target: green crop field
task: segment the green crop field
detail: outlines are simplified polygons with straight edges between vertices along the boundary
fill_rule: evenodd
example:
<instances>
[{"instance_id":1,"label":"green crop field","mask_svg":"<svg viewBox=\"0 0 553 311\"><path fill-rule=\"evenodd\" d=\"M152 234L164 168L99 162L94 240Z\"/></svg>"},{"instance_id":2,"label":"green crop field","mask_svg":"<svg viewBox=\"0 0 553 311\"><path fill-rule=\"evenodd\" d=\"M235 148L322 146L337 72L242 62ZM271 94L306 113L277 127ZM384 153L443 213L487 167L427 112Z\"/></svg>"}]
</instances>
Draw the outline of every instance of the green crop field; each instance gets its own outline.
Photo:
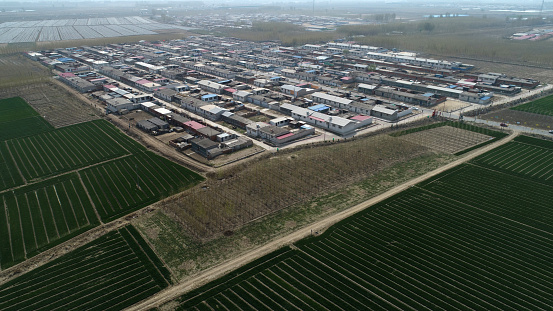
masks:
<instances>
[{"instance_id":1,"label":"green crop field","mask_svg":"<svg viewBox=\"0 0 553 311\"><path fill-rule=\"evenodd\" d=\"M156 293L171 284L171 276L169 272L162 264L136 230L131 225L117 231L113 231L90 243L76 250L7 283L0 285L0 310L120 310Z\"/></svg>"},{"instance_id":2,"label":"green crop field","mask_svg":"<svg viewBox=\"0 0 553 311\"><path fill-rule=\"evenodd\" d=\"M55 128L40 116L38 113L20 97L14 97L0 100L0 142L4 140L28 136L50 131Z\"/></svg>"},{"instance_id":3,"label":"green crop field","mask_svg":"<svg viewBox=\"0 0 553 311\"><path fill-rule=\"evenodd\" d=\"M9 151L4 143L0 142L0 191L6 189L25 183L17 168Z\"/></svg>"},{"instance_id":4,"label":"green crop field","mask_svg":"<svg viewBox=\"0 0 553 311\"><path fill-rule=\"evenodd\" d=\"M15 263L19 262L31 257L44 249L49 248L63 241L95 226L99 223L89 200L77 174L72 173L42 182L19 188L14 191L0 193L0 201L3 207L0 217L0 228L3 237L0 241L0 266L4 269Z\"/></svg>"},{"instance_id":5,"label":"green crop field","mask_svg":"<svg viewBox=\"0 0 553 311\"><path fill-rule=\"evenodd\" d=\"M545 97L511 108L513 110L521 111L539 114L544 115L553 116L553 94Z\"/></svg>"},{"instance_id":6,"label":"green crop field","mask_svg":"<svg viewBox=\"0 0 553 311\"><path fill-rule=\"evenodd\" d=\"M183 310L218 310L222 309L265 310L319 310L323 309L362 310L374 309L517 310L550 309L553 295L553 224L553 202L550 198L553 189L544 176L536 178L534 173L547 170L547 164L535 160L552 150L553 143L521 136L516 141L491 151L466 164L444 172L335 225L319 236L306 239L268 255L200 288L186 294L170 304L171 308Z\"/></svg>"},{"instance_id":7,"label":"green crop field","mask_svg":"<svg viewBox=\"0 0 553 311\"><path fill-rule=\"evenodd\" d=\"M58 174L100 162L112 159L130 153L95 124L106 122L99 120L79 124L32 136L7 141L6 143L25 179L30 180Z\"/></svg>"},{"instance_id":8,"label":"green crop field","mask_svg":"<svg viewBox=\"0 0 553 311\"><path fill-rule=\"evenodd\" d=\"M0 100L0 123L22 119L30 117L38 116L39 114L29 105L20 97L14 97Z\"/></svg>"},{"instance_id":9,"label":"green crop field","mask_svg":"<svg viewBox=\"0 0 553 311\"><path fill-rule=\"evenodd\" d=\"M506 144L473 160L472 163L495 170L519 176L539 182L553 185L553 142L538 139L525 136L515 137L515 141Z\"/></svg>"},{"instance_id":10,"label":"green crop field","mask_svg":"<svg viewBox=\"0 0 553 311\"><path fill-rule=\"evenodd\" d=\"M194 185L202 179L199 175L181 166L175 164L150 152L139 152L133 156L120 159L86 169L79 172L89 192L100 216L104 222L110 221L131 211L150 204L162 198Z\"/></svg>"},{"instance_id":11,"label":"green crop field","mask_svg":"<svg viewBox=\"0 0 553 311\"><path fill-rule=\"evenodd\" d=\"M183 167L152 153L104 120L97 120L30 135L24 131L19 137L0 142L0 204L2 208L0 214L0 268L3 270L90 229L103 222L108 222L200 182L203 177ZM11 99L3 108L15 117L20 117L16 122L28 120L25 116L33 115L34 110L27 109L28 105L20 99ZM30 117L44 120L38 116Z\"/></svg>"}]
</instances>

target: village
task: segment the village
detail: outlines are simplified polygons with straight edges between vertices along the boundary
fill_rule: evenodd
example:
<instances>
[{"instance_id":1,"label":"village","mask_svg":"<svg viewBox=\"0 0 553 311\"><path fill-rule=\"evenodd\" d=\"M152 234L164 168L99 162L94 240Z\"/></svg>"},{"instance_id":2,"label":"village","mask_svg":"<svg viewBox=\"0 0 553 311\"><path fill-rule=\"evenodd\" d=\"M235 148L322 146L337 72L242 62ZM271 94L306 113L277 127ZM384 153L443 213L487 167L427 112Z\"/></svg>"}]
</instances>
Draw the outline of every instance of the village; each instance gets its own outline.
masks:
<instances>
[{"instance_id":1,"label":"village","mask_svg":"<svg viewBox=\"0 0 553 311\"><path fill-rule=\"evenodd\" d=\"M492 104L494 100L516 95L524 89L532 89L540 85L539 81L517 77L510 77L500 73L478 73L471 64L422 57L416 53L355 44L350 42L330 42L322 45L308 44L295 48L282 46L274 42L258 43L229 38L218 38L211 36L192 36L182 40L154 42L141 41L135 44L111 44L104 46L85 46L43 51L26 52L26 56L54 70L58 79L81 93L90 94L103 108L106 114L119 115L128 122L129 127L134 126L189 155L196 154L208 160L256 145L268 150L319 140L347 138L405 120L433 116L437 113L458 112Z\"/></svg>"}]
</instances>

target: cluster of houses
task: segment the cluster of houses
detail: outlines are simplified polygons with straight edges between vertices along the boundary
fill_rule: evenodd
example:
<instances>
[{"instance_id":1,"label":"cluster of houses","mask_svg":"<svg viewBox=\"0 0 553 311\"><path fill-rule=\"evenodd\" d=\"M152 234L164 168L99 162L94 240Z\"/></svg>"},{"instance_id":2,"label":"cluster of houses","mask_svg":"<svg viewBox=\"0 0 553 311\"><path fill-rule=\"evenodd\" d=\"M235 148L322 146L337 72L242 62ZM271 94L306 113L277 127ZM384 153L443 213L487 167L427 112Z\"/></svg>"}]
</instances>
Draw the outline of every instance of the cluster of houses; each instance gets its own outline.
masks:
<instances>
[{"instance_id":1,"label":"cluster of houses","mask_svg":"<svg viewBox=\"0 0 553 311\"><path fill-rule=\"evenodd\" d=\"M474 73L470 64L419 57L416 53L391 51L384 48L357 44L350 42L330 42L322 45L308 44L298 47L284 47L275 42L252 42L231 38L218 38L210 36L194 36L181 40L154 42L141 41L135 44L111 44L106 46L80 47L26 53L27 56L57 70L60 80L82 92L90 92L106 103L106 112L122 114L135 109L142 109L165 121L170 120L172 112L156 102L174 103L199 117L241 128L250 136L259 138L275 145L280 145L314 134L316 129L347 135L370 125L375 118L384 122L394 122L412 113L412 106L432 107L444 102L449 98L476 104L487 105L493 100L494 94L513 95L525 88L534 88L540 83L536 80L512 77L496 73ZM248 103L258 106L258 110L270 109L286 117L270 123L253 122L241 109ZM189 125L182 122L179 126L194 134L209 139L220 147L224 140L202 130L197 124ZM143 128L151 129L160 124L143 122Z\"/></svg>"}]
</instances>

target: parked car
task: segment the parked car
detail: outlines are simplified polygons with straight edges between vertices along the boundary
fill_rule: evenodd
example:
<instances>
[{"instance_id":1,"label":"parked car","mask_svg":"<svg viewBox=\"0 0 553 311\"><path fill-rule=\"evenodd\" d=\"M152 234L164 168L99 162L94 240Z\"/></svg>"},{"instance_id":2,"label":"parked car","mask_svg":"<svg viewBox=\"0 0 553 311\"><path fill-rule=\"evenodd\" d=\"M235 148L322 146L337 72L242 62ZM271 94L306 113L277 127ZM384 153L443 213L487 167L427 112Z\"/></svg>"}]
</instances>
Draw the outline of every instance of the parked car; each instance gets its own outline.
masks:
<instances>
[{"instance_id":1,"label":"parked car","mask_svg":"<svg viewBox=\"0 0 553 311\"><path fill-rule=\"evenodd\" d=\"M507 127L509 126L505 123L500 123L500 126L503 127Z\"/></svg>"},{"instance_id":2,"label":"parked car","mask_svg":"<svg viewBox=\"0 0 553 311\"><path fill-rule=\"evenodd\" d=\"M549 134L553 134L553 130L551 130L547 132L551 133Z\"/></svg>"}]
</instances>

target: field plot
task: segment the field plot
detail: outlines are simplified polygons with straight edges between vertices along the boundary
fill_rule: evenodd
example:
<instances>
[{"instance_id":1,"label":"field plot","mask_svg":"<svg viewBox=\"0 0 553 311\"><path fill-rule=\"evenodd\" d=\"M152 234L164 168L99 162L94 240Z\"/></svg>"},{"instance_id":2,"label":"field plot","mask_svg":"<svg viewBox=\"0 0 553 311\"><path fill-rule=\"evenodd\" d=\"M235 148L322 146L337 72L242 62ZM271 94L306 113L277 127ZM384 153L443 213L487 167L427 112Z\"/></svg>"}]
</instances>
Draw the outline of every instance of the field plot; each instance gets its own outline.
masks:
<instances>
[{"instance_id":1,"label":"field plot","mask_svg":"<svg viewBox=\"0 0 553 311\"><path fill-rule=\"evenodd\" d=\"M30 117L38 116L39 114L20 97L14 97L0 100L0 123L22 119Z\"/></svg>"},{"instance_id":2,"label":"field plot","mask_svg":"<svg viewBox=\"0 0 553 311\"><path fill-rule=\"evenodd\" d=\"M17 167L4 142L0 142L0 191L19 185L23 184L24 181Z\"/></svg>"},{"instance_id":3,"label":"field plot","mask_svg":"<svg viewBox=\"0 0 553 311\"><path fill-rule=\"evenodd\" d=\"M14 91L24 93L23 97L33 108L51 124L56 128L62 127L98 119L98 112L73 94L69 92L59 85L50 82L33 85L23 90Z\"/></svg>"},{"instance_id":4,"label":"field plot","mask_svg":"<svg viewBox=\"0 0 553 311\"><path fill-rule=\"evenodd\" d=\"M548 309L553 281L552 265L553 248L549 242L552 235L444 197L437 197L421 189L414 189L401 194L335 226L320 237L298 243L298 250L288 251L284 254L272 254L261 263L255 262L222 279L181 297L178 310L228 309L316 310L323 309L360 310L377 309L435 309L458 310L478 309L527 310Z\"/></svg>"},{"instance_id":5,"label":"field plot","mask_svg":"<svg viewBox=\"0 0 553 311\"><path fill-rule=\"evenodd\" d=\"M99 120L66 127L50 132L19 139L10 140L5 142L16 161L19 168L26 180L31 180L59 174L65 172L118 157L129 153L117 141L110 138L97 124L106 122Z\"/></svg>"},{"instance_id":6,"label":"field plot","mask_svg":"<svg viewBox=\"0 0 553 311\"><path fill-rule=\"evenodd\" d=\"M91 228L99 223L89 200L77 174L73 173L21 188L8 192L0 193L0 203L2 207L0 214L0 230L2 230L2 239L0 239L0 267L4 269L33 256L40 252Z\"/></svg>"},{"instance_id":7,"label":"field plot","mask_svg":"<svg viewBox=\"0 0 553 311\"><path fill-rule=\"evenodd\" d=\"M521 105L511 108L513 110L523 111L533 113L551 116L553 116L553 95L550 95Z\"/></svg>"},{"instance_id":8,"label":"field plot","mask_svg":"<svg viewBox=\"0 0 553 311\"><path fill-rule=\"evenodd\" d=\"M495 170L517 175L532 180L551 185L553 184L553 142L546 141L524 136L518 136L515 140L504 145L474 159L472 163Z\"/></svg>"},{"instance_id":9,"label":"field plot","mask_svg":"<svg viewBox=\"0 0 553 311\"><path fill-rule=\"evenodd\" d=\"M553 191L553 187L536 182L520 177L488 169L483 169L477 165L468 164L460 166L456 169L447 171L436 177L421 183L420 187L437 194L455 198L472 206L476 206L492 213L512 219L553 233L553 203L550 198Z\"/></svg>"},{"instance_id":10,"label":"field plot","mask_svg":"<svg viewBox=\"0 0 553 311\"><path fill-rule=\"evenodd\" d=\"M32 108L20 98L16 97L0 100L0 142L9 139L28 136L50 131L54 128L42 118Z\"/></svg>"},{"instance_id":11,"label":"field plot","mask_svg":"<svg viewBox=\"0 0 553 311\"><path fill-rule=\"evenodd\" d=\"M103 221L107 222L137 209L148 205L162 198L197 184L203 178L197 174L183 167L149 152L141 152L132 156L112 161L80 171L79 173L91 195L93 201Z\"/></svg>"},{"instance_id":12,"label":"field plot","mask_svg":"<svg viewBox=\"0 0 553 311\"><path fill-rule=\"evenodd\" d=\"M453 154L463 150L493 139L494 137L483 134L449 126L443 126L400 136L400 137L409 141L415 142L441 152L449 153Z\"/></svg>"},{"instance_id":13,"label":"field plot","mask_svg":"<svg viewBox=\"0 0 553 311\"><path fill-rule=\"evenodd\" d=\"M453 152L456 156L481 147L485 145L507 136L506 133L488 129L461 122L456 122L446 121L400 131L390 134L391 136L398 137L409 135L414 139L409 140L434 149L435 150L442 150L446 152ZM460 130L447 129L443 130L438 129L446 126L456 128ZM413 135L415 133L419 134Z\"/></svg>"},{"instance_id":14,"label":"field plot","mask_svg":"<svg viewBox=\"0 0 553 311\"><path fill-rule=\"evenodd\" d=\"M181 26L167 24L163 24L144 18L136 17L108 18L70 19L62 20L28 21L0 23L0 43L35 42L47 42L65 40L117 37L132 35L142 35L157 34L151 30L164 29L186 29Z\"/></svg>"},{"instance_id":15,"label":"field plot","mask_svg":"<svg viewBox=\"0 0 553 311\"><path fill-rule=\"evenodd\" d=\"M302 240L293 247L284 248L183 296L166 307L187 310L252 309L309 310L329 309L356 310L382 309L479 310L550 310L553 291L553 225L553 204L550 198L553 186L529 180L530 174L522 174L520 168L495 170L498 166L488 161L511 150L526 162L512 160L511 164L520 164L530 171L539 169L542 164L530 159L553 150L552 142L521 136L505 150L492 150L472 162L442 173L345 220L330 228L320 236ZM483 168L482 163L490 164Z\"/></svg>"},{"instance_id":16,"label":"field plot","mask_svg":"<svg viewBox=\"0 0 553 311\"><path fill-rule=\"evenodd\" d=\"M487 113L479 116L479 118L499 122L503 122L511 124L518 124L529 127L534 128L551 130L553 127L553 116L545 115L538 114L524 111L520 111L508 109L503 109L501 110Z\"/></svg>"},{"instance_id":17,"label":"field plot","mask_svg":"<svg viewBox=\"0 0 553 311\"><path fill-rule=\"evenodd\" d=\"M2 235L0 253L0 268L4 269L33 256L99 224L97 213L106 222L145 206L185 188L192 187L203 179L200 175L150 152L104 120L97 120L71 126L32 136L0 142L0 207L0 228ZM59 176L72 170L76 172ZM26 182L28 185L17 188Z\"/></svg>"},{"instance_id":18,"label":"field plot","mask_svg":"<svg viewBox=\"0 0 553 311\"><path fill-rule=\"evenodd\" d=\"M135 229L131 225L116 231L112 232L68 254L7 283L0 286L0 309L5 310L120 310L156 293L171 284L171 276Z\"/></svg>"}]
</instances>

